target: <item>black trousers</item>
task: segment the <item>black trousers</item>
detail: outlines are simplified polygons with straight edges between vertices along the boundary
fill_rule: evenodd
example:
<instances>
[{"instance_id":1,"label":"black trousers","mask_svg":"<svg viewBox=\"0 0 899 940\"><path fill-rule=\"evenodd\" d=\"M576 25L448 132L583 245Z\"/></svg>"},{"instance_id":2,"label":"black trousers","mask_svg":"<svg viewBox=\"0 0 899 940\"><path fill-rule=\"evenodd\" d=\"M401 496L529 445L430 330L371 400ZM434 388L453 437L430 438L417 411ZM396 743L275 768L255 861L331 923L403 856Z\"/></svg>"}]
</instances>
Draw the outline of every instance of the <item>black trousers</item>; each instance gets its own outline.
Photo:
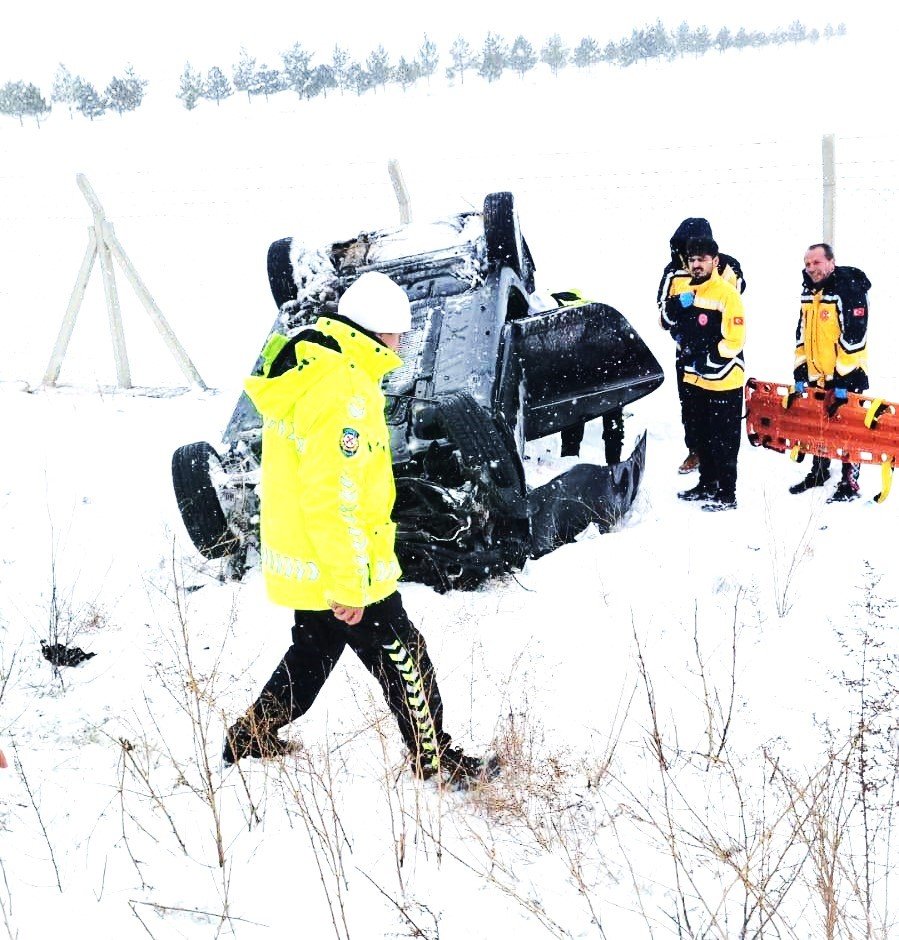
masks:
<instances>
[{"instance_id":1,"label":"black trousers","mask_svg":"<svg viewBox=\"0 0 899 940\"><path fill-rule=\"evenodd\" d=\"M442 704L433 667L428 655L424 639L408 618L399 593L395 592L384 600L365 608L362 619L356 626L347 626L329 611L295 611L292 643L252 707L255 717L276 730L308 711L346 647L350 647L381 685L386 701L398 724L405 743L414 756L424 758L446 747L450 740L442 728Z\"/></svg>"},{"instance_id":2,"label":"black trousers","mask_svg":"<svg viewBox=\"0 0 899 940\"><path fill-rule=\"evenodd\" d=\"M737 477L737 459L741 438L743 388L722 392L711 392L696 387L689 395L692 425L695 436L695 451L699 458L700 477L699 485L712 492L716 491L724 500L734 500Z\"/></svg>"},{"instance_id":3,"label":"black trousers","mask_svg":"<svg viewBox=\"0 0 899 940\"><path fill-rule=\"evenodd\" d=\"M624 436L624 423L623 410L619 408L606 413L602 416L604 449L607 464L620 463ZM587 419L581 419L576 423L566 428L561 431L561 456L578 456L585 430Z\"/></svg>"},{"instance_id":4,"label":"black trousers","mask_svg":"<svg viewBox=\"0 0 899 940\"><path fill-rule=\"evenodd\" d=\"M681 408L681 418L684 430L684 442L689 453L696 453L697 449L693 398L698 394L704 393L694 385L687 384L683 381L684 375L683 367L677 363L676 368L677 387Z\"/></svg>"}]
</instances>

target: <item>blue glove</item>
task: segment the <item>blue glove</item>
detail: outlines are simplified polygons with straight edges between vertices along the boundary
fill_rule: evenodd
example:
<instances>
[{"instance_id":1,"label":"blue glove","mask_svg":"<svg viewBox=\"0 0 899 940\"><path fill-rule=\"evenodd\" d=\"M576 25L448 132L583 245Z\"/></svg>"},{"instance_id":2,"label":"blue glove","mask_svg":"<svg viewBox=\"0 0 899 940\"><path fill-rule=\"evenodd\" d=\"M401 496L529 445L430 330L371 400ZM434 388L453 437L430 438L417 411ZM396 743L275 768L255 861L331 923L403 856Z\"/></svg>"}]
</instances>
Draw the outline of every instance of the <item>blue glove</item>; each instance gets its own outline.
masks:
<instances>
[{"instance_id":1,"label":"blue glove","mask_svg":"<svg viewBox=\"0 0 899 940\"><path fill-rule=\"evenodd\" d=\"M796 395L801 395L805 391L806 387L806 383L803 381L795 381L794 384L794 391Z\"/></svg>"},{"instance_id":2,"label":"blue glove","mask_svg":"<svg viewBox=\"0 0 899 940\"><path fill-rule=\"evenodd\" d=\"M687 291L679 294L678 298L682 307L687 308L693 305L695 295L693 292Z\"/></svg>"},{"instance_id":3,"label":"blue glove","mask_svg":"<svg viewBox=\"0 0 899 940\"><path fill-rule=\"evenodd\" d=\"M833 400L830 404L827 410L828 416L832 419L837 413L838 409L848 401L848 393L847 389L838 387L833 389Z\"/></svg>"}]
</instances>

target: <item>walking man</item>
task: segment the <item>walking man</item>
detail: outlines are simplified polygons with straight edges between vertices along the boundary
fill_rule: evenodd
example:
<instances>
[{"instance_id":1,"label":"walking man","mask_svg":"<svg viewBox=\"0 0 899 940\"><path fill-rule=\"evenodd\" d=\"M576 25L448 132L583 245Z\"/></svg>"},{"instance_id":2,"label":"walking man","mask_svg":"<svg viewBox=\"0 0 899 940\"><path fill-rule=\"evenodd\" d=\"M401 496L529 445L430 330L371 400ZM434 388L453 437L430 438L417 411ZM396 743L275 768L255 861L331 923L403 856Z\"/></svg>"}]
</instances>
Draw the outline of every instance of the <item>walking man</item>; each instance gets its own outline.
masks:
<instances>
[{"instance_id":1,"label":"walking man","mask_svg":"<svg viewBox=\"0 0 899 940\"><path fill-rule=\"evenodd\" d=\"M389 436L384 414L383 376L403 362L397 353L401 336L411 325L410 303L403 289L381 272L365 272L341 295L336 315L320 317L314 325L276 349L267 348L268 368L246 380L246 391L263 417L261 504L261 556L269 599L294 611L292 643L253 705L227 732L223 758L228 765L246 756L264 758L286 753L290 746L276 731L307 712L348 645L379 682L407 746L415 775L460 783L495 767L450 746L450 736L443 731L441 698L424 639L409 620L396 586L401 573L394 550L395 527L390 518L395 496Z\"/></svg>"}]
</instances>

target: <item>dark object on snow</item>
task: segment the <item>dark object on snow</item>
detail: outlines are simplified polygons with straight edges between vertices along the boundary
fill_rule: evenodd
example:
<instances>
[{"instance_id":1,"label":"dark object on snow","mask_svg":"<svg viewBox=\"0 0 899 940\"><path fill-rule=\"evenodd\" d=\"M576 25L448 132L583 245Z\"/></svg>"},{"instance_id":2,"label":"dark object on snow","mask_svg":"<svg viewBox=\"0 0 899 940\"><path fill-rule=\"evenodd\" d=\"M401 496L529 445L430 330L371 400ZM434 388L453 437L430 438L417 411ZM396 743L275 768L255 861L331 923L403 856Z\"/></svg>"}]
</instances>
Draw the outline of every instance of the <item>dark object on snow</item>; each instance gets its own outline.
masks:
<instances>
[{"instance_id":1,"label":"dark object on snow","mask_svg":"<svg viewBox=\"0 0 899 940\"><path fill-rule=\"evenodd\" d=\"M523 459L525 442L557 433L575 424L616 412L659 387L664 376L660 365L623 314L605 304L580 301L574 293L535 293L535 264L520 230L511 192L488 193L481 212L465 212L437 222L361 234L348 241L308 251L288 237L271 243L267 259L269 282L279 312L253 371L261 375L278 351L269 341L276 332L292 337L324 315L334 315L339 297L362 272L382 271L405 289L412 305L412 326L398 350L405 363L385 378L386 410L397 490L394 520L397 526L396 551L406 579L430 584L439 590L469 589L571 540L592 521L604 532L628 511L638 488L645 457L645 436L629 458L612 466L582 464L532 492L525 483ZM248 561L248 549L258 549L258 484L261 455L261 417L243 393L224 432L221 453L204 441L177 448L171 462L176 499L189 536L204 557L225 559L229 576L240 578Z\"/></svg>"},{"instance_id":2,"label":"dark object on snow","mask_svg":"<svg viewBox=\"0 0 899 940\"><path fill-rule=\"evenodd\" d=\"M78 647L68 647L61 643L49 644L41 640L41 650L43 657L55 667L66 666L76 666L96 655L92 652L86 652Z\"/></svg>"}]
</instances>

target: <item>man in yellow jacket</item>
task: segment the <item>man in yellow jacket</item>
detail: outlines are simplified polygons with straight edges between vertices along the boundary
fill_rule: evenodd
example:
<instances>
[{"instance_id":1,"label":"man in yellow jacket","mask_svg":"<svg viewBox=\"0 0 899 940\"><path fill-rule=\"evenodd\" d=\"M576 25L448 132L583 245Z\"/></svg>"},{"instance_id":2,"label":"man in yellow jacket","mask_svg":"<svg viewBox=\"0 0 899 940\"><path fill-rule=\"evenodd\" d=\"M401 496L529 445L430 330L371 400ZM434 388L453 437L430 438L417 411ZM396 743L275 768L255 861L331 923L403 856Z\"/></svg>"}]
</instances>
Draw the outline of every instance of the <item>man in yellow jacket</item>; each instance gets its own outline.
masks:
<instances>
[{"instance_id":1,"label":"man in yellow jacket","mask_svg":"<svg viewBox=\"0 0 899 940\"><path fill-rule=\"evenodd\" d=\"M848 392L860 393L868 389L867 359L868 303L867 292L872 285L864 272L854 267L836 265L833 248L827 243L815 243L807 249L804 256L803 283L797 327L794 366L794 390L801 395L808 385L832 391L833 399L827 408L831 418L848 398ZM847 502L859 498L859 464L843 462L839 484L826 502ZM810 472L801 480L789 488L789 493L796 494L824 485L830 474L830 459L814 455Z\"/></svg>"},{"instance_id":2,"label":"man in yellow jacket","mask_svg":"<svg viewBox=\"0 0 899 940\"><path fill-rule=\"evenodd\" d=\"M673 288L675 292L666 302L666 318L683 357L683 383L696 392L688 397L701 477L697 486L678 493L679 498L689 501L703 501L705 511L736 509L737 456L740 442L745 365L743 353L745 338L744 310L739 292L719 275L718 245L711 237L689 239L686 249L690 279L680 278Z\"/></svg>"},{"instance_id":3,"label":"man in yellow jacket","mask_svg":"<svg viewBox=\"0 0 899 940\"><path fill-rule=\"evenodd\" d=\"M461 753L443 730L441 698L423 637L408 619L396 586L401 573L394 549L395 526L391 520L395 491L381 380L403 362L397 353L401 336L411 325L410 303L403 289L381 272L365 272L340 297L337 315L320 317L314 326L273 348L269 343L264 374L249 377L245 390L263 417L261 503L261 555L265 583L270 600L294 610L293 642L252 707L228 730L222 759L229 765L244 757L270 757L286 753L290 746L276 732L310 708L346 646L351 648L380 683L389 706L398 723L418 775L459 782L486 772L488 763Z\"/></svg>"}]
</instances>

